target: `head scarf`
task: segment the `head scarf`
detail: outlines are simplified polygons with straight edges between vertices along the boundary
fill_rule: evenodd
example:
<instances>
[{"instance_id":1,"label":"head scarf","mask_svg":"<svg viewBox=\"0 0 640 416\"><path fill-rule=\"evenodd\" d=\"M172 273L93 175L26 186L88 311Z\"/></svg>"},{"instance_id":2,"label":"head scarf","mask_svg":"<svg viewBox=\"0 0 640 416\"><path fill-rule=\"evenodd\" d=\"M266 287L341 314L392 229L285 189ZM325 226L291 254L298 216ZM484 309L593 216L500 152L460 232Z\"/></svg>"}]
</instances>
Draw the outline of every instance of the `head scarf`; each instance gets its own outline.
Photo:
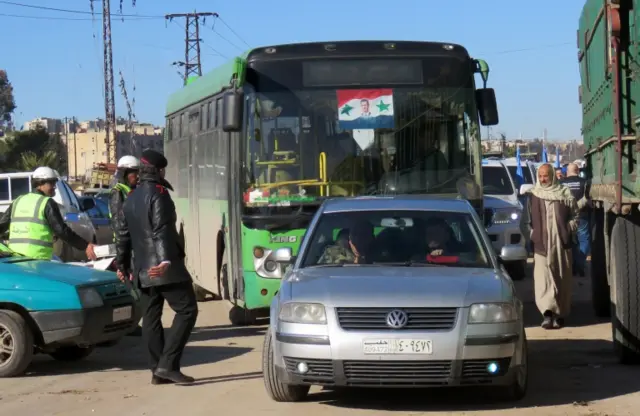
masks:
<instances>
[{"instance_id":1,"label":"head scarf","mask_svg":"<svg viewBox=\"0 0 640 416\"><path fill-rule=\"evenodd\" d=\"M551 184L542 185L539 180L536 183L535 187L528 191L540 199L551 201L568 201L573 198L569 188L559 182L555 174L555 170L551 164L543 164L538 169L538 173L545 165L551 173Z\"/></svg>"}]
</instances>

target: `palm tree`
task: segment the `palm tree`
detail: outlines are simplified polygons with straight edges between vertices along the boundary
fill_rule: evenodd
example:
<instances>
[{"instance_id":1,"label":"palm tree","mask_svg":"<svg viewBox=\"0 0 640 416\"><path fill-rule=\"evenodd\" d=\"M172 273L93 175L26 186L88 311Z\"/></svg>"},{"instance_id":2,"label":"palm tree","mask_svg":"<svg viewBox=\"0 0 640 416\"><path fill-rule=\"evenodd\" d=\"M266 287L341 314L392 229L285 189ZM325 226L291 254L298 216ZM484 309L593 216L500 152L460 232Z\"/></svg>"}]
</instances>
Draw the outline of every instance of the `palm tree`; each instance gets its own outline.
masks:
<instances>
[{"instance_id":1,"label":"palm tree","mask_svg":"<svg viewBox=\"0 0 640 416\"><path fill-rule=\"evenodd\" d=\"M35 170L38 166L46 166L56 169L58 162L58 155L53 150L48 150L40 157L32 151L28 151L22 154L20 161L21 168L27 171L31 171Z\"/></svg>"}]
</instances>

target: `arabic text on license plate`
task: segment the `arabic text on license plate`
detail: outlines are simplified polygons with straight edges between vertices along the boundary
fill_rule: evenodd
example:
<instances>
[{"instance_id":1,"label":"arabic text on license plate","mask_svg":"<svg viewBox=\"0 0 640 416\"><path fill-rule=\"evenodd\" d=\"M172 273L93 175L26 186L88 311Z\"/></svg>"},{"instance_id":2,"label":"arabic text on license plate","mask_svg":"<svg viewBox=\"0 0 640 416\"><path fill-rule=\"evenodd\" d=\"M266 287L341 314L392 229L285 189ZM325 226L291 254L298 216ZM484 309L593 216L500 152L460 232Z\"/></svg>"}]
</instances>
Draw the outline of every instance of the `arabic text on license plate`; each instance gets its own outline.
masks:
<instances>
[{"instance_id":1,"label":"arabic text on license plate","mask_svg":"<svg viewBox=\"0 0 640 416\"><path fill-rule=\"evenodd\" d=\"M363 341L363 354L425 354L429 355L432 354L432 340L408 339L377 339L375 340L369 339Z\"/></svg>"},{"instance_id":2,"label":"arabic text on license plate","mask_svg":"<svg viewBox=\"0 0 640 416\"><path fill-rule=\"evenodd\" d=\"M130 306L126 306L124 307L114 308L113 311L113 322L116 322L126 320L131 318L132 314L132 307Z\"/></svg>"}]
</instances>

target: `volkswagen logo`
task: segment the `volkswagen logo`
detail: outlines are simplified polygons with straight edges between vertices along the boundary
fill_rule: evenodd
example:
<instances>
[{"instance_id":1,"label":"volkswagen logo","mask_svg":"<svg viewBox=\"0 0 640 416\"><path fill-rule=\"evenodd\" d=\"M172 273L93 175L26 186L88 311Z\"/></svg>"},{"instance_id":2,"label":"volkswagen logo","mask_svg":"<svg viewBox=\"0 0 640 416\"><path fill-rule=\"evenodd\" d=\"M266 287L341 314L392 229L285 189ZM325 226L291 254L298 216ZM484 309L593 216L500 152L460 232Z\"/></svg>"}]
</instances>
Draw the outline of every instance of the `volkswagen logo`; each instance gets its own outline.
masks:
<instances>
[{"instance_id":1,"label":"volkswagen logo","mask_svg":"<svg viewBox=\"0 0 640 416\"><path fill-rule=\"evenodd\" d=\"M386 321L387 325L392 328L399 329L405 327L408 322L408 315L404 311L400 310L393 310L387 314Z\"/></svg>"}]
</instances>

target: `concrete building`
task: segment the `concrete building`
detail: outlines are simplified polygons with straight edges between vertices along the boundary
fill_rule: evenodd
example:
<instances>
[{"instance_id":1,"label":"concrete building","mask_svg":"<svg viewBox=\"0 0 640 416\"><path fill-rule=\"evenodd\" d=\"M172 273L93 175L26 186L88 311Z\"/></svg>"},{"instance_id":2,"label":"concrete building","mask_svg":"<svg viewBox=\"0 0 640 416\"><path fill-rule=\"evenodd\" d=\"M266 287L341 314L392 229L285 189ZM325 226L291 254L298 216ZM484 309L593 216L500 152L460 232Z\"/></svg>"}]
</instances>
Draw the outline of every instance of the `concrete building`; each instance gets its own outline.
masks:
<instances>
[{"instance_id":1,"label":"concrete building","mask_svg":"<svg viewBox=\"0 0 640 416\"><path fill-rule=\"evenodd\" d=\"M106 136L104 129L100 125L100 120L77 123L78 127L73 134L73 128L69 129L70 133L66 139L68 154L68 162L69 178L83 178L89 170L97 163L103 163L107 161ZM163 153L163 129L149 124L141 123L133 125L133 134L126 130L126 126L121 124L117 126L116 160L125 155L130 154L139 157L143 150L150 148Z\"/></svg>"},{"instance_id":2,"label":"concrete building","mask_svg":"<svg viewBox=\"0 0 640 416\"><path fill-rule=\"evenodd\" d=\"M44 117L41 117L24 123L23 130L31 130L35 129L38 125L43 127L51 134L60 134L64 133L64 126L63 120Z\"/></svg>"}]
</instances>

